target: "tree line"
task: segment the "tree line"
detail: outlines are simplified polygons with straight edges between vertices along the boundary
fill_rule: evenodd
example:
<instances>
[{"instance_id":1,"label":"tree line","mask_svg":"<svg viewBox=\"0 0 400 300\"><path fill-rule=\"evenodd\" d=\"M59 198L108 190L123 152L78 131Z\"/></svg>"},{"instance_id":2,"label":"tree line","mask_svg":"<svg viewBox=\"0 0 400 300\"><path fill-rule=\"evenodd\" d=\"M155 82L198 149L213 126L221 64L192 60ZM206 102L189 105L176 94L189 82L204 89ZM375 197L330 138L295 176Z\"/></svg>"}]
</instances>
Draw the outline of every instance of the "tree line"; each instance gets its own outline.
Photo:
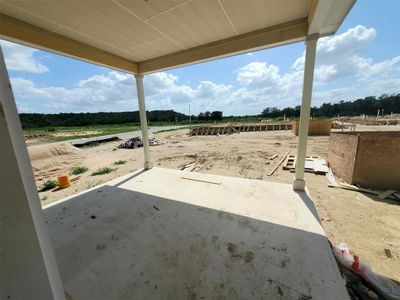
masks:
<instances>
[{"instance_id":1,"label":"tree line","mask_svg":"<svg viewBox=\"0 0 400 300\"><path fill-rule=\"evenodd\" d=\"M50 127L86 126L114 124L140 123L139 111L135 111L133 112L109 112L87 113L66 113L52 114L30 113L21 113L20 118L23 129ZM147 114L148 122L153 123L188 123L190 118L193 123L208 121L218 121L222 120L222 112L218 111L201 113L197 116L191 116L180 113L173 110L156 110L152 111L148 111Z\"/></svg>"},{"instance_id":2,"label":"tree line","mask_svg":"<svg viewBox=\"0 0 400 300\"><path fill-rule=\"evenodd\" d=\"M140 123L139 111L135 111L131 112L108 112L86 113L66 113L52 114L30 113L21 113L20 118L23 128L54 127L83 126L114 124ZM179 122L190 118L189 116L172 110L156 110L147 112L148 122Z\"/></svg>"},{"instance_id":3,"label":"tree line","mask_svg":"<svg viewBox=\"0 0 400 300\"><path fill-rule=\"evenodd\" d=\"M140 123L140 119L138 110L133 112L109 112L87 113L67 113L51 114L29 113L20 113L21 122L24 129L43 127L86 126L112 124ZM385 114L396 113L400 113L400 94L386 95L385 94L377 98L372 96L352 101L340 101L337 103L325 103L318 107L311 107L311 116L316 117L355 116L363 114L376 116L378 109ZM223 116L223 111L202 112L195 116L191 116L171 110L156 110L147 112L147 118L150 123L188 123L190 118L192 123L214 121L212 122L223 121L258 120L261 118L281 118L285 115L291 118L298 118L300 115L300 106L288 107L281 109L274 107L265 108L260 115L250 116Z\"/></svg>"},{"instance_id":4,"label":"tree line","mask_svg":"<svg viewBox=\"0 0 400 300\"><path fill-rule=\"evenodd\" d=\"M312 117L325 117L346 116L358 116L362 114L371 115L377 115L378 110L385 115L393 113L400 113L400 94L388 95L384 94L379 97L370 96L352 101L340 101L337 103L324 103L318 107L312 107L310 112ZM265 118L276 118L286 116L286 117L297 118L300 116L300 105L293 108L292 107L288 107L281 109L274 107L265 108L260 115Z\"/></svg>"}]
</instances>

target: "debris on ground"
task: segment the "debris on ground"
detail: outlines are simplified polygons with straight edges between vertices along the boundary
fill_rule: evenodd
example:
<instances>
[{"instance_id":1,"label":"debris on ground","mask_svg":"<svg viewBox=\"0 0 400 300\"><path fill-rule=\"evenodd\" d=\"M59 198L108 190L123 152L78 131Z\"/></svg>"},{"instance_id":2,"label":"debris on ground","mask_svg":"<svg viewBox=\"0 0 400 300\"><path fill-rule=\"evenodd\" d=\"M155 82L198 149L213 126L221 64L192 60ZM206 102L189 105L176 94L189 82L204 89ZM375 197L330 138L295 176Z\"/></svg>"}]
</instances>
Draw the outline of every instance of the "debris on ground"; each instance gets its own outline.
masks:
<instances>
[{"instance_id":1,"label":"debris on ground","mask_svg":"<svg viewBox=\"0 0 400 300\"><path fill-rule=\"evenodd\" d=\"M400 300L400 287L390 279L384 276L375 273L369 265L367 261L361 259L352 253L346 243L342 243L333 247L334 254L339 263L347 269L351 271L351 273L347 273L346 280L349 288L361 299L393 299ZM378 297L371 298L375 293ZM359 278L359 282L355 283L357 277Z\"/></svg>"},{"instance_id":2,"label":"debris on ground","mask_svg":"<svg viewBox=\"0 0 400 300\"><path fill-rule=\"evenodd\" d=\"M118 147L118 148L129 149L133 149L138 148L143 146L143 143L140 137L134 137L125 142L121 143ZM162 145L165 144L159 141L155 138L150 138L149 141L149 145L151 146L155 146Z\"/></svg>"},{"instance_id":3,"label":"debris on ground","mask_svg":"<svg viewBox=\"0 0 400 300\"><path fill-rule=\"evenodd\" d=\"M289 156L290 151L288 150L287 152L282 158L275 166L267 175L268 176L270 176L274 174L274 173L279 167L290 155Z\"/></svg>"},{"instance_id":4,"label":"debris on ground","mask_svg":"<svg viewBox=\"0 0 400 300\"><path fill-rule=\"evenodd\" d=\"M329 168L328 168L326 160L318 158L319 157L306 157L305 160L304 172L310 172L312 173L325 175L325 174L329 173ZM283 169L286 170L293 172L295 171L296 163L296 156L292 155L288 155L283 165Z\"/></svg>"},{"instance_id":5,"label":"debris on ground","mask_svg":"<svg viewBox=\"0 0 400 300\"><path fill-rule=\"evenodd\" d=\"M155 138L150 138L149 141L149 145L152 146L156 146L163 145L164 143L159 141Z\"/></svg>"},{"instance_id":6,"label":"debris on ground","mask_svg":"<svg viewBox=\"0 0 400 300\"><path fill-rule=\"evenodd\" d=\"M323 221L328 222L332 221L332 217L321 217L320 219Z\"/></svg>"},{"instance_id":7,"label":"debris on ground","mask_svg":"<svg viewBox=\"0 0 400 300\"><path fill-rule=\"evenodd\" d=\"M187 180L188 180L199 182L212 184L219 185L223 184L221 182L217 182L205 180L194 178L182 176L181 178Z\"/></svg>"},{"instance_id":8,"label":"debris on ground","mask_svg":"<svg viewBox=\"0 0 400 300\"><path fill-rule=\"evenodd\" d=\"M181 166L180 165L180 169L183 171L187 171L190 172L195 171L199 171L203 166L202 164L198 163L195 161Z\"/></svg>"},{"instance_id":9,"label":"debris on ground","mask_svg":"<svg viewBox=\"0 0 400 300\"><path fill-rule=\"evenodd\" d=\"M372 194L377 196L381 199L388 199L400 201L400 193L393 190L382 191L380 190L376 190L360 187L342 182L341 182L334 185L331 184L327 186L333 188L339 188L348 190L357 191L365 193Z\"/></svg>"},{"instance_id":10,"label":"debris on ground","mask_svg":"<svg viewBox=\"0 0 400 300\"><path fill-rule=\"evenodd\" d=\"M390 249L385 248L384 250L385 254L388 258L392 258L393 257Z\"/></svg>"},{"instance_id":11,"label":"debris on ground","mask_svg":"<svg viewBox=\"0 0 400 300\"><path fill-rule=\"evenodd\" d=\"M325 175L328 180L329 181L331 185L335 186L339 186L338 185L336 181L335 177L330 167L329 170Z\"/></svg>"},{"instance_id":12,"label":"debris on ground","mask_svg":"<svg viewBox=\"0 0 400 300\"><path fill-rule=\"evenodd\" d=\"M133 149L138 148L143 146L143 143L140 137L135 137L128 140L129 141L124 142L119 145L119 148L128 149Z\"/></svg>"}]
</instances>

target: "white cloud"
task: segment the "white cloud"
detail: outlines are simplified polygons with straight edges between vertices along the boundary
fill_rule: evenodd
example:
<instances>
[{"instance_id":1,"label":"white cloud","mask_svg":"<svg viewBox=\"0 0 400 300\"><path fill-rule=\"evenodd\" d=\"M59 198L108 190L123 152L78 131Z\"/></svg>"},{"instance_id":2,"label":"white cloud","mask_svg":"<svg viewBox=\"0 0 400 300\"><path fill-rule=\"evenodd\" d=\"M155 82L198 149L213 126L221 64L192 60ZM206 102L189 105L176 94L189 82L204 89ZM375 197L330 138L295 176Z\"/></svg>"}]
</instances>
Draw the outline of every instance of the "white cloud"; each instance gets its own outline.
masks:
<instances>
[{"instance_id":1,"label":"white cloud","mask_svg":"<svg viewBox=\"0 0 400 300\"><path fill-rule=\"evenodd\" d=\"M241 68L238 73L237 78L238 82L243 86L246 86L250 88L257 88L264 87L262 88L278 85L280 78L279 69L276 65L268 64L265 62L253 62Z\"/></svg>"},{"instance_id":2,"label":"white cloud","mask_svg":"<svg viewBox=\"0 0 400 300\"><path fill-rule=\"evenodd\" d=\"M304 60L304 54L296 60L288 71L284 72L276 65L267 62L253 61L232 73L237 76L235 84L226 84L205 80L193 86L187 80L183 85L176 75L166 72L161 72L145 76L144 81L147 109L172 109L187 113L189 102L193 114L206 110L223 110L225 115L236 114L259 114L264 107L282 107L299 105L301 100ZM319 105L328 101L335 101L388 93L400 92L400 55L380 62L364 56L377 34L375 29L359 25L336 36L323 38L319 41L317 49L317 63L315 73L315 83L312 105ZM22 78L11 78L20 110L43 110L48 112L113 111L136 110L137 105L135 79L130 75L112 71L102 75L96 75L78 82L74 88L40 86L29 80Z\"/></svg>"},{"instance_id":3,"label":"white cloud","mask_svg":"<svg viewBox=\"0 0 400 300\"><path fill-rule=\"evenodd\" d=\"M34 113L37 111L34 109L28 104L24 102L18 102L17 105L17 110L21 113Z\"/></svg>"},{"instance_id":4,"label":"white cloud","mask_svg":"<svg viewBox=\"0 0 400 300\"><path fill-rule=\"evenodd\" d=\"M317 50L315 74L315 79L316 83L325 83L348 76L353 75L360 79L372 79L380 76L387 75L400 60L400 56L384 61L376 63L371 59L361 57L362 54L367 51L377 34L375 28L367 28L361 25L349 29L345 32L335 36L322 38L318 41ZM303 70L304 66L304 52L301 57L297 59L293 65L293 69L298 70Z\"/></svg>"},{"instance_id":5,"label":"white cloud","mask_svg":"<svg viewBox=\"0 0 400 300\"><path fill-rule=\"evenodd\" d=\"M19 102L30 102L29 106L38 106L52 112L88 112L103 111L126 110L133 110L137 108L136 97L136 90L133 76L119 73L113 71L105 75L96 75L79 82L76 87L69 89L62 87L44 87L36 85L33 81L22 78L10 78L16 98Z\"/></svg>"},{"instance_id":6,"label":"white cloud","mask_svg":"<svg viewBox=\"0 0 400 300\"><path fill-rule=\"evenodd\" d=\"M48 68L44 65L39 62L35 56L35 53L39 51L28 47L27 47L6 41L0 39L0 45L3 51L7 67L9 71L15 71L35 73L44 73L49 72Z\"/></svg>"},{"instance_id":7,"label":"white cloud","mask_svg":"<svg viewBox=\"0 0 400 300\"><path fill-rule=\"evenodd\" d=\"M11 78L14 93L19 105L20 111L32 111L31 107L35 106L49 112L84 112L137 110L137 99L135 81L133 76L113 71L103 75L96 75L84 80L79 81L74 88L37 86L33 81L18 77ZM173 109L187 112L187 103L192 103L193 111L199 111L208 106L222 107L229 99L232 86L214 83L209 81L203 81L195 88L177 83L178 78L171 74L162 72L154 74L145 77L144 81L147 109Z\"/></svg>"}]
</instances>

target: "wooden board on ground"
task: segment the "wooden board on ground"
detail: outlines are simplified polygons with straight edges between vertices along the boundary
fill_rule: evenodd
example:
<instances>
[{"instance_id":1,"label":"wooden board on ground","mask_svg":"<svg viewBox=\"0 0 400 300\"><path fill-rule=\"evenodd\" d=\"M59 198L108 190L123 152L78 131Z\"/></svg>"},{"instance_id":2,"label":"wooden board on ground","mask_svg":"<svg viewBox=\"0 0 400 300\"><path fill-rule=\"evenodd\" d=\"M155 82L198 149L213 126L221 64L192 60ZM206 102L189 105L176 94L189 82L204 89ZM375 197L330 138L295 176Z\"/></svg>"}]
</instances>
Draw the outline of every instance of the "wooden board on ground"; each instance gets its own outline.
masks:
<instances>
[{"instance_id":1,"label":"wooden board on ground","mask_svg":"<svg viewBox=\"0 0 400 300\"><path fill-rule=\"evenodd\" d=\"M290 151L288 150L286 154L283 157L276 165L267 175L268 176L270 176L274 174L274 173L278 168L284 161L288 155Z\"/></svg>"},{"instance_id":2,"label":"wooden board on ground","mask_svg":"<svg viewBox=\"0 0 400 300\"><path fill-rule=\"evenodd\" d=\"M388 190L384 192L377 195L379 197L377 198L384 199L388 197L397 191L393 190Z\"/></svg>"},{"instance_id":3,"label":"wooden board on ground","mask_svg":"<svg viewBox=\"0 0 400 300\"><path fill-rule=\"evenodd\" d=\"M181 178L187 180L189 180L199 182L212 184L219 185L222 183L220 182L216 182L210 181L194 178L182 176Z\"/></svg>"},{"instance_id":4,"label":"wooden board on ground","mask_svg":"<svg viewBox=\"0 0 400 300\"><path fill-rule=\"evenodd\" d=\"M383 191L370 189L356 186L345 183L339 183L336 185L331 185L333 184L328 185L328 187L339 188L366 193L375 195L376 196L381 199L385 199L388 198L394 200L400 200L396 195L396 191L391 190ZM378 196L381 195L381 197ZM385 198L380 198L383 197Z\"/></svg>"},{"instance_id":5,"label":"wooden board on ground","mask_svg":"<svg viewBox=\"0 0 400 300\"><path fill-rule=\"evenodd\" d=\"M283 170L286 170L295 169L295 156L293 155L288 155L283 165Z\"/></svg>"}]
</instances>

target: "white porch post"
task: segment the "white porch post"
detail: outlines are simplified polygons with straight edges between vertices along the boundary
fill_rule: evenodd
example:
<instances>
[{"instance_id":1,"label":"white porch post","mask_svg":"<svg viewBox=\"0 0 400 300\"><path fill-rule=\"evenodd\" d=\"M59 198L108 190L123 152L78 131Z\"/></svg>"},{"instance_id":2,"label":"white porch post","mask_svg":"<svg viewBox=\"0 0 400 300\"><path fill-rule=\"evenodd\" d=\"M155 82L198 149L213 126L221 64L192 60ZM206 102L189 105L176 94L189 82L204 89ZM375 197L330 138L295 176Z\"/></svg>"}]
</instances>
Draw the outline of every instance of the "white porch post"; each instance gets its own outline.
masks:
<instances>
[{"instance_id":1,"label":"white porch post","mask_svg":"<svg viewBox=\"0 0 400 300\"><path fill-rule=\"evenodd\" d=\"M313 82L314 68L315 64L316 48L317 43L318 39L318 35L312 35L307 38L306 45L305 63L303 85L303 89L301 109L299 129L298 144L297 159L296 163L295 176L293 187L294 190L303 191L305 190L304 172L304 168L307 144L308 133L311 102Z\"/></svg>"},{"instance_id":2,"label":"white porch post","mask_svg":"<svg viewBox=\"0 0 400 300\"><path fill-rule=\"evenodd\" d=\"M65 299L64 290L55 257L37 190L31 164L28 153L12 90L2 52L0 46L0 250L0 299Z\"/></svg>"},{"instance_id":3,"label":"white porch post","mask_svg":"<svg viewBox=\"0 0 400 300\"><path fill-rule=\"evenodd\" d=\"M143 83L143 76L142 74L139 74L135 75L136 80L137 92L139 110L141 127L144 153L144 169L147 170L151 169L153 166L150 156L149 143L148 129L146 111L145 107L145 103Z\"/></svg>"}]
</instances>

